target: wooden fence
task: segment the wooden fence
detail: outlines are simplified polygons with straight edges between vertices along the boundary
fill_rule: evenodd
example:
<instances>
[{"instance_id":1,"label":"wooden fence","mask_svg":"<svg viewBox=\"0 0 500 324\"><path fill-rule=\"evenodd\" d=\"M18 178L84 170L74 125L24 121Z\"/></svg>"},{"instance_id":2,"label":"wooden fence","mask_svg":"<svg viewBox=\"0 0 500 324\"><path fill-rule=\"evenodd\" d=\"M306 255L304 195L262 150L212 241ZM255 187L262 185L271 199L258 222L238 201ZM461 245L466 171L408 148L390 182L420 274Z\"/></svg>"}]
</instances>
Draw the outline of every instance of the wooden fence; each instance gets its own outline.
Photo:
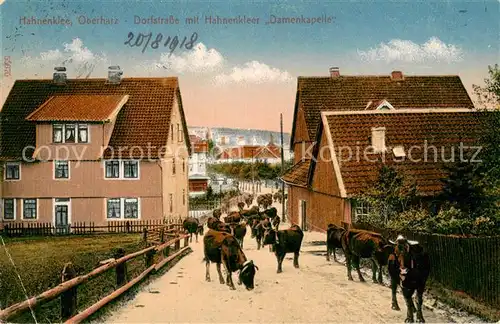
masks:
<instances>
[{"instance_id":1,"label":"wooden fence","mask_svg":"<svg viewBox=\"0 0 500 324\"><path fill-rule=\"evenodd\" d=\"M153 231L161 236L153 241L160 241L160 244L155 244L136 252L126 255L123 249L118 249L114 258L102 261L100 266L85 275L76 276L76 271L71 263L67 263L64 267L62 273L62 283L57 286L46 291L25 301L14 304L4 309L0 310L0 322L9 320L23 313L57 298L61 296L61 316L65 323L79 323L86 319L100 309L105 305L115 299L150 274L160 270L164 266L171 261L187 252L192 252L189 246L189 235L183 234L178 230L181 224L170 224ZM116 275L116 290L81 312L77 313L77 287L90 280L112 269L115 269ZM127 271L126 262L143 255L146 269L137 277L127 282ZM175 233L174 237L163 243L165 233ZM184 240L184 248L179 247L181 240ZM144 230L145 235L144 238L149 238L148 231ZM176 253L170 253L172 244Z\"/></svg>"},{"instance_id":2,"label":"wooden fence","mask_svg":"<svg viewBox=\"0 0 500 324\"><path fill-rule=\"evenodd\" d=\"M154 220L138 220L116 221L108 221L106 225L97 225L93 222L75 222L66 226L57 226L53 223L29 223L25 222L15 223L8 223L4 225L3 234L8 237L27 236L71 235L84 235L110 233L141 233L145 229L152 229L161 227L175 222L180 223L180 219L171 219L167 220L159 219Z\"/></svg>"},{"instance_id":3,"label":"wooden fence","mask_svg":"<svg viewBox=\"0 0 500 324\"><path fill-rule=\"evenodd\" d=\"M396 232L386 229L377 228L367 224L353 224L354 228L370 230L380 233L389 239L394 240L398 234L402 234L409 239L419 241L428 253L431 261L431 269L430 278L453 290L464 292L484 303L500 308L500 237L463 237L405 231Z\"/></svg>"}]
</instances>

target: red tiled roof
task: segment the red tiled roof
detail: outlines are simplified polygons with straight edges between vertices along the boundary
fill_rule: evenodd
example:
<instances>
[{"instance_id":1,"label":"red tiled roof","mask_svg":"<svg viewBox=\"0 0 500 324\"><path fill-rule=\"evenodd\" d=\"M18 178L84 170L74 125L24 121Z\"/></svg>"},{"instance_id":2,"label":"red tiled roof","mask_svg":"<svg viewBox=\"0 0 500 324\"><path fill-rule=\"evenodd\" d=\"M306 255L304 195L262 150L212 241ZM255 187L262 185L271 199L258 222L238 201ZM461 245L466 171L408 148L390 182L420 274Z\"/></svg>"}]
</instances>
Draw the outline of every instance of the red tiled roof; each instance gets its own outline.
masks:
<instances>
[{"instance_id":1,"label":"red tiled roof","mask_svg":"<svg viewBox=\"0 0 500 324\"><path fill-rule=\"evenodd\" d=\"M128 99L128 95L57 95L51 97L37 109L28 116L25 120L34 121L84 121L95 122L108 120L125 104Z\"/></svg>"},{"instance_id":2,"label":"red tiled roof","mask_svg":"<svg viewBox=\"0 0 500 324\"><path fill-rule=\"evenodd\" d=\"M29 80L16 80L6 100L0 115L0 156L12 158L22 157L23 148L35 145L35 124L24 119L53 96L78 96L101 95L121 97L125 95L130 97L118 114L109 144L116 152L119 147L134 148L134 157L140 154L139 146L146 154L150 150L152 159L159 157L158 149L167 144L169 135L171 113L174 100L178 100L187 148L191 150L187 130L177 76L166 78L123 78L120 84L109 84L106 79L68 79L65 85L55 85L51 79ZM126 149L121 152L123 156L129 156L129 151ZM105 157L110 157L110 149L105 151Z\"/></svg>"},{"instance_id":3,"label":"red tiled roof","mask_svg":"<svg viewBox=\"0 0 500 324\"><path fill-rule=\"evenodd\" d=\"M486 113L468 110L457 112L442 112L421 112L408 110L404 112L368 112L360 114L347 113L343 114L333 114L325 113L334 148L340 167L340 171L347 197L355 196L366 190L377 178L379 170L382 165L390 165L410 179L416 181L418 191L422 195L431 195L440 191L442 187L441 179L446 175L443 167L447 162L442 157L443 150L445 159L449 159L453 149L457 161L460 157L460 142L465 146L474 146L477 142L482 129L482 121ZM386 145L388 149L384 160L382 154L367 154L366 160L363 153L371 144L370 139L372 127L385 127ZM402 146L406 156L402 162L400 158L395 157L392 150L393 146ZM464 157L473 154L476 150L465 149ZM438 148L435 156L433 147ZM349 158L349 148L353 156ZM358 158L356 152L360 152Z\"/></svg>"},{"instance_id":4,"label":"red tiled roof","mask_svg":"<svg viewBox=\"0 0 500 324\"><path fill-rule=\"evenodd\" d=\"M311 162L311 159L302 159L291 167L281 178L285 183L296 186L307 187L308 181L308 175Z\"/></svg>"},{"instance_id":5,"label":"red tiled roof","mask_svg":"<svg viewBox=\"0 0 500 324\"><path fill-rule=\"evenodd\" d=\"M279 147L272 145L265 146L251 145L244 145L240 146L227 148L219 155L221 159L247 159L256 158L254 159L263 158L280 158L280 151Z\"/></svg>"},{"instance_id":6,"label":"red tiled roof","mask_svg":"<svg viewBox=\"0 0 500 324\"><path fill-rule=\"evenodd\" d=\"M396 109L433 108L475 108L459 76L406 76L400 81L392 80L390 76L342 76L336 77L298 77L294 117L294 125L298 109L303 109L309 137L314 140L320 119L320 111L348 111L365 110L369 101L376 101L385 99ZM291 144L293 148L295 124L292 129Z\"/></svg>"}]
</instances>

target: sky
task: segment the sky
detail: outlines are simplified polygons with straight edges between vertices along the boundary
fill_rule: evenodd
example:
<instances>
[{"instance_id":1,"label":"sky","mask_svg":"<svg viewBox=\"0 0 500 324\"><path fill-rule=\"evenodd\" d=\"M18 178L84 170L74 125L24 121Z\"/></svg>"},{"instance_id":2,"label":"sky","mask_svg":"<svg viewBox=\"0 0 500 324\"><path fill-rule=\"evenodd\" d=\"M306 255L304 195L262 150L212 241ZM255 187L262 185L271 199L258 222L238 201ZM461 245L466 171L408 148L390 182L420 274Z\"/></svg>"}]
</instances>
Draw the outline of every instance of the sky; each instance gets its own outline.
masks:
<instances>
[{"instance_id":1,"label":"sky","mask_svg":"<svg viewBox=\"0 0 500 324\"><path fill-rule=\"evenodd\" d=\"M500 54L500 1L308 1L94 1L90 0L42 1L0 0L1 45L3 60L0 98L2 105L15 79L51 79L54 66L67 66L68 78L105 77L109 65L120 65L124 77L155 77L178 76L188 126L217 126L279 130L280 113L283 113L285 132L291 129L298 76L327 76L330 67L337 66L343 75L389 75L392 70L401 70L406 75L459 75L472 97L472 84L483 84L489 66L499 62ZM242 18L236 23L209 24L210 18ZM29 24L34 21L43 23L43 18L55 20L58 24ZM154 21L150 18L163 18L162 24ZM281 19L296 17L295 23ZM185 19L196 17L198 21L189 22Z\"/></svg>"}]
</instances>

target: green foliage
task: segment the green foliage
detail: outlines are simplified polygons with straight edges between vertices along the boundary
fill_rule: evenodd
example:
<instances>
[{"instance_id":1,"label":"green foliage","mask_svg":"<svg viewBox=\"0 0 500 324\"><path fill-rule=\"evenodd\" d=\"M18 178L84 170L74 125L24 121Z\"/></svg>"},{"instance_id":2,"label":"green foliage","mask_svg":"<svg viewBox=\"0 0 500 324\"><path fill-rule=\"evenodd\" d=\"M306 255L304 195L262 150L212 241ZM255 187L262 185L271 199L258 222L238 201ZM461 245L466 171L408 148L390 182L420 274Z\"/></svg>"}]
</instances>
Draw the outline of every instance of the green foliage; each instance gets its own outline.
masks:
<instances>
[{"instance_id":1,"label":"green foliage","mask_svg":"<svg viewBox=\"0 0 500 324\"><path fill-rule=\"evenodd\" d=\"M392 167L384 165L380 169L378 178L372 186L359 199L368 203L371 207L371 211L368 217L371 223L375 223L382 224L408 209L411 203L416 198L416 185L414 181L410 181L402 176Z\"/></svg>"},{"instance_id":2,"label":"green foliage","mask_svg":"<svg viewBox=\"0 0 500 324\"><path fill-rule=\"evenodd\" d=\"M488 66L488 70L489 78L484 79L485 84L484 88L478 85L472 85L477 98L478 103L481 108L498 106L500 103L500 70L498 64L493 65L495 66Z\"/></svg>"}]
</instances>

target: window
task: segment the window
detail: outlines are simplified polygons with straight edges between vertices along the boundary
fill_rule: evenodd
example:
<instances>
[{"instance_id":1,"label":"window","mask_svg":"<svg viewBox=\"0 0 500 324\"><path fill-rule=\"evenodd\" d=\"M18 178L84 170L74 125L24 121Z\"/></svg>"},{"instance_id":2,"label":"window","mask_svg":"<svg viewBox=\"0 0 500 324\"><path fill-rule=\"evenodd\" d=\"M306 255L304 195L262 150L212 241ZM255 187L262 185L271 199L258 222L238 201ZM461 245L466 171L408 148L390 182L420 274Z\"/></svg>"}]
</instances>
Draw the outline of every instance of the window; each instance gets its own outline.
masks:
<instances>
[{"instance_id":1,"label":"window","mask_svg":"<svg viewBox=\"0 0 500 324\"><path fill-rule=\"evenodd\" d=\"M53 132L53 143L89 143L89 130L87 124L55 124L52 126Z\"/></svg>"},{"instance_id":2,"label":"window","mask_svg":"<svg viewBox=\"0 0 500 324\"><path fill-rule=\"evenodd\" d=\"M107 220L132 219L140 219L140 202L139 198L108 198L107 201Z\"/></svg>"},{"instance_id":3,"label":"window","mask_svg":"<svg viewBox=\"0 0 500 324\"><path fill-rule=\"evenodd\" d=\"M16 199L13 198L3 199L3 219L6 220L15 220L16 216Z\"/></svg>"},{"instance_id":4,"label":"window","mask_svg":"<svg viewBox=\"0 0 500 324\"><path fill-rule=\"evenodd\" d=\"M171 124L171 143L175 142L174 141L174 126L175 125Z\"/></svg>"},{"instance_id":5,"label":"window","mask_svg":"<svg viewBox=\"0 0 500 324\"><path fill-rule=\"evenodd\" d=\"M172 160L172 174L175 175L176 171L176 161L174 157Z\"/></svg>"},{"instance_id":6,"label":"window","mask_svg":"<svg viewBox=\"0 0 500 324\"><path fill-rule=\"evenodd\" d=\"M179 123L177 123L177 134L178 142L182 142L183 140L182 132L182 128L181 128Z\"/></svg>"},{"instance_id":7,"label":"window","mask_svg":"<svg viewBox=\"0 0 500 324\"><path fill-rule=\"evenodd\" d=\"M130 199L124 199L124 218L129 219L138 219L138 212L139 206L138 199L136 198L132 198Z\"/></svg>"},{"instance_id":8,"label":"window","mask_svg":"<svg viewBox=\"0 0 500 324\"><path fill-rule=\"evenodd\" d=\"M107 200L107 218L110 219L120 219L121 217L121 199L119 198L111 198Z\"/></svg>"},{"instance_id":9,"label":"window","mask_svg":"<svg viewBox=\"0 0 500 324\"><path fill-rule=\"evenodd\" d=\"M123 164L124 174L124 178L138 178L138 161L132 161L124 161Z\"/></svg>"},{"instance_id":10,"label":"window","mask_svg":"<svg viewBox=\"0 0 500 324\"><path fill-rule=\"evenodd\" d=\"M8 180L20 180L20 163L6 163L5 170L5 179Z\"/></svg>"},{"instance_id":11,"label":"window","mask_svg":"<svg viewBox=\"0 0 500 324\"><path fill-rule=\"evenodd\" d=\"M62 137L63 139L63 125L59 124L55 124L57 125L53 125L53 142L56 143L61 143L63 142Z\"/></svg>"},{"instance_id":12,"label":"window","mask_svg":"<svg viewBox=\"0 0 500 324\"><path fill-rule=\"evenodd\" d=\"M190 164L189 169L189 171L193 171L193 164Z\"/></svg>"},{"instance_id":13,"label":"window","mask_svg":"<svg viewBox=\"0 0 500 324\"><path fill-rule=\"evenodd\" d=\"M57 179L69 179L69 162L67 161L54 161L54 178Z\"/></svg>"},{"instance_id":14,"label":"window","mask_svg":"<svg viewBox=\"0 0 500 324\"><path fill-rule=\"evenodd\" d=\"M368 203L361 201L357 201L355 204L355 220L357 221L361 218L366 217L368 216L371 210L371 209Z\"/></svg>"},{"instance_id":15,"label":"window","mask_svg":"<svg viewBox=\"0 0 500 324\"><path fill-rule=\"evenodd\" d=\"M76 141L76 135L75 124L66 124L65 127L65 131L64 142L67 143L75 143Z\"/></svg>"},{"instance_id":16,"label":"window","mask_svg":"<svg viewBox=\"0 0 500 324\"><path fill-rule=\"evenodd\" d=\"M23 199L23 219L36 219L37 217L37 200L35 199Z\"/></svg>"},{"instance_id":17,"label":"window","mask_svg":"<svg viewBox=\"0 0 500 324\"><path fill-rule=\"evenodd\" d=\"M169 194L170 208L170 213L174 212L173 211L173 194L171 193Z\"/></svg>"},{"instance_id":18,"label":"window","mask_svg":"<svg viewBox=\"0 0 500 324\"><path fill-rule=\"evenodd\" d=\"M184 207L186 203L186 192L184 188L183 190L183 203Z\"/></svg>"},{"instance_id":19,"label":"window","mask_svg":"<svg viewBox=\"0 0 500 324\"><path fill-rule=\"evenodd\" d=\"M182 172L185 173L185 162L183 158L182 163Z\"/></svg>"},{"instance_id":20,"label":"window","mask_svg":"<svg viewBox=\"0 0 500 324\"><path fill-rule=\"evenodd\" d=\"M119 161L106 161L105 164L105 177L108 178L119 178L120 176L120 165Z\"/></svg>"},{"instance_id":21,"label":"window","mask_svg":"<svg viewBox=\"0 0 500 324\"><path fill-rule=\"evenodd\" d=\"M87 143L88 141L88 129L87 125L83 124L79 124L78 127L78 142L81 143Z\"/></svg>"}]
</instances>

